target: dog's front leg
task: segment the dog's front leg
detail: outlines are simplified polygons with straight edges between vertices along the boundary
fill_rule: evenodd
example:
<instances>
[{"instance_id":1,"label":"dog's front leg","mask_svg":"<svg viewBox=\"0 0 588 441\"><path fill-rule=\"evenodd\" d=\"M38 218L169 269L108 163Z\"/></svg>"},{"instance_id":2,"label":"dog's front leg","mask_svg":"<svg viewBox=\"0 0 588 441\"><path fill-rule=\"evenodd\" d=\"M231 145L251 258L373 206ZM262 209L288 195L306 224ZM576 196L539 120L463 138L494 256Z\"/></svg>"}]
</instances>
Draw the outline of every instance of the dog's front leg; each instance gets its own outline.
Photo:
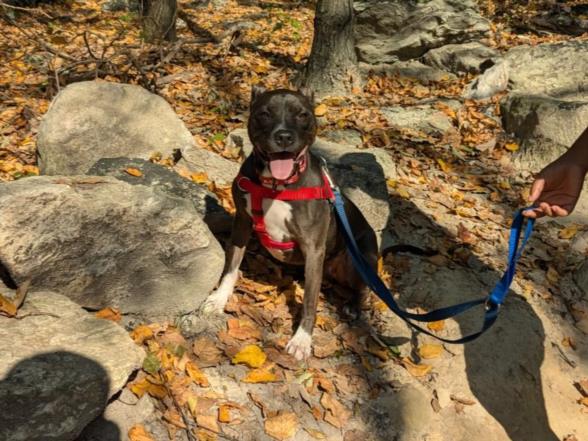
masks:
<instances>
[{"instance_id":1,"label":"dog's front leg","mask_svg":"<svg viewBox=\"0 0 588 441\"><path fill-rule=\"evenodd\" d=\"M231 242L228 248L225 265L221 281L217 289L206 299L201 308L202 312L207 314L216 313L222 313L229 298L233 291L239 276L239 268L244 256L246 247L252 232L252 223L250 217L243 213L238 212L233 222L231 237Z\"/></svg>"},{"instance_id":2,"label":"dog's front leg","mask_svg":"<svg viewBox=\"0 0 588 441\"><path fill-rule=\"evenodd\" d=\"M316 318L316 314L322 279L324 262L326 249L326 243L320 244L308 244L302 250L305 255L305 278L303 303L301 321L294 335L288 343L286 347L287 352L299 360L309 357L311 352L311 345L312 333Z\"/></svg>"}]
</instances>

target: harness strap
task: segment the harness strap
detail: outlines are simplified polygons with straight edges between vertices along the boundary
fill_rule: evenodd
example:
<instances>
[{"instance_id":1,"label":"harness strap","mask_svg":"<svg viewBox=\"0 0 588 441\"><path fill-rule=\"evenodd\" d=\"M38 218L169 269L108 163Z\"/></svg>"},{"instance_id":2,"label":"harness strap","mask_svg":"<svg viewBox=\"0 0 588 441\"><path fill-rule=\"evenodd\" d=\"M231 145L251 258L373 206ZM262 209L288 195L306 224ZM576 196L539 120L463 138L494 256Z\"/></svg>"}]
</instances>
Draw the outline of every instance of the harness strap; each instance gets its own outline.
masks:
<instances>
[{"instance_id":1,"label":"harness strap","mask_svg":"<svg viewBox=\"0 0 588 441\"><path fill-rule=\"evenodd\" d=\"M267 231L264 219L263 204L263 199L269 199L285 201L314 200L334 200L334 193L327 178L323 173L323 185L314 187L306 187L295 189L274 190L255 183L248 178L242 175L237 175L237 185L241 190L250 194L253 228L256 232L262 245L267 248L286 250L290 250L297 247L297 243L293 241L281 242L273 240Z\"/></svg>"}]
</instances>

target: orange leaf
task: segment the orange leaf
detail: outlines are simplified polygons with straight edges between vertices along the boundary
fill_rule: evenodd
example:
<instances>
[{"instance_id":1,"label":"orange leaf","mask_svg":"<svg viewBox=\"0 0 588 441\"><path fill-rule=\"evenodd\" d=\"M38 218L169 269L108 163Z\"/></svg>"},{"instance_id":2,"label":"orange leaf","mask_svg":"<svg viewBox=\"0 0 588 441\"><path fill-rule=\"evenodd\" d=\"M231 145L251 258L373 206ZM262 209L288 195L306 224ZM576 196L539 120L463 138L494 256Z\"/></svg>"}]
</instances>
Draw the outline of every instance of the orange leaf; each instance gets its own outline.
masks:
<instances>
[{"instance_id":1,"label":"orange leaf","mask_svg":"<svg viewBox=\"0 0 588 441\"><path fill-rule=\"evenodd\" d=\"M129 429L128 434L129 441L155 441L153 437L147 432L143 425L137 424Z\"/></svg>"},{"instance_id":2,"label":"orange leaf","mask_svg":"<svg viewBox=\"0 0 588 441\"><path fill-rule=\"evenodd\" d=\"M331 395L332 394L324 393L323 394L320 400L321 405L325 408L326 411L324 416L324 420L328 423L338 428L342 428L351 416L351 412Z\"/></svg>"},{"instance_id":3,"label":"orange leaf","mask_svg":"<svg viewBox=\"0 0 588 441\"><path fill-rule=\"evenodd\" d=\"M438 344L424 344L419 347L418 351L420 356L424 359L431 359L439 357L443 352L443 346Z\"/></svg>"},{"instance_id":4,"label":"orange leaf","mask_svg":"<svg viewBox=\"0 0 588 441\"><path fill-rule=\"evenodd\" d=\"M267 356L262 349L255 345L247 345L236 354L232 359L232 364L237 364L241 363L246 365L252 368L256 368L261 367L266 360Z\"/></svg>"},{"instance_id":5,"label":"orange leaf","mask_svg":"<svg viewBox=\"0 0 588 441\"><path fill-rule=\"evenodd\" d=\"M315 116L320 117L324 116L327 113L328 109L327 105L323 104L321 104L316 107L314 112Z\"/></svg>"},{"instance_id":6,"label":"orange leaf","mask_svg":"<svg viewBox=\"0 0 588 441\"><path fill-rule=\"evenodd\" d=\"M135 177L139 177L143 176L143 174L139 169L131 167L129 167L123 170L130 175Z\"/></svg>"},{"instance_id":7,"label":"orange leaf","mask_svg":"<svg viewBox=\"0 0 588 441\"><path fill-rule=\"evenodd\" d=\"M267 419L266 419L264 423L265 432L271 437L280 441L293 437L297 432L299 423L296 414L292 412L283 412L275 416Z\"/></svg>"},{"instance_id":8,"label":"orange leaf","mask_svg":"<svg viewBox=\"0 0 588 441\"><path fill-rule=\"evenodd\" d=\"M440 321L429 322L426 327L430 330L435 331L439 331L443 330L445 325L445 321L444 320L440 320Z\"/></svg>"},{"instance_id":9,"label":"orange leaf","mask_svg":"<svg viewBox=\"0 0 588 441\"><path fill-rule=\"evenodd\" d=\"M275 373L266 368L255 369L250 371L241 381L247 383L264 383L275 382L279 381Z\"/></svg>"},{"instance_id":10,"label":"orange leaf","mask_svg":"<svg viewBox=\"0 0 588 441\"><path fill-rule=\"evenodd\" d=\"M406 357L402 359L402 363L407 370L412 376L417 377L421 377L427 375L431 371L432 367L431 365L421 364L416 364Z\"/></svg>"},{"instance_id":11,"label":"orange leaf","mask_svg":"<svg viewBox=\"0 0 588 441\"><path fill-rule=\"evenodd\" d=\"M231 419L230 412L230 407L226 405L222 405L219 407L218 414L218 418L219 422L226 423L230 423Z\"/></svg>"},{"instance_id":12,"label":"orange leaf","mask_svg":"<svg viewBox=\"0 0 588 441\"><path fill-rule=\"evenodd\" d=\"M95 314L96 317L116 322L120 321L122 317L119 309L108 307L104 308L97 312Z\"/></svg>"},{"instance_id":13,"label":"orange leaf","mask_svg":"<svg viewBox=\"0 0 588 441\"><path fill-rule=\"evenodd\" d=\"M209 383L204 373L192 362L188 361L186 364L185 369L188 376L198 385L202 387L208 387Z\"/></svg>"},{"instance_id":14,"label":"orange leaf","mask_svg":"<svg viewBox=\"0 0 588 441\"><path fill-rule=\"evenodd\" d=\"M12 302L7 299L1 294L0 295L0 313L9 317L13 317L16 316L17 312L17 307Z\"/></svg>"},{"instance_id":15,"label":"orange leaf","mask_svg":"<svg viewBox=\"0 0 588 441\"><path fill-rule=\"evenodd\" d=\"M144 343L146 339L147 340L153 337L153 332L151 328L145 325L139 325L132 331L130 335L134 342L140 345Z\"/></svg>"},{"instance_id":16,"label":"orange leaf","mask_svg":"<svg viewBox=\"0 0 588 441\"><path fill-rule=\"evenodd\" d=\"M211 415L197 415L196 417L196 421L198 425L198 426L211 431L212 432L217 433L220 431L216 417L215 417Z\"/></svg>"}]
</instances>

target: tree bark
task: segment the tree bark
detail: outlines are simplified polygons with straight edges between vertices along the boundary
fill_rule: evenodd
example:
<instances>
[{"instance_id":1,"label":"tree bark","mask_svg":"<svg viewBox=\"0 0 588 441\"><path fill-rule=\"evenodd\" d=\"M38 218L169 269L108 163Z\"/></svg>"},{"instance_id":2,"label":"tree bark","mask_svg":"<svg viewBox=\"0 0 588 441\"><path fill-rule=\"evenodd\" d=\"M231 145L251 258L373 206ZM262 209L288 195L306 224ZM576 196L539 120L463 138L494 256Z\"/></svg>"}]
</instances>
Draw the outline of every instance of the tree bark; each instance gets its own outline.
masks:
<instances>
[{"instance_id":1,"label":"tree bark","mask_svg":"<svg viewBox=\"0 0 588 441\"><path fill-rule=\"evenodd\" d=\"M353 28L354 17L352 0L319 0L316 9L314 24L314 35L311 53L307 64L301 74L300 81L300 86L310 89L319 95L348 93L352 88L360 84L359 73L354 45Z\"/></svg>"},{"instance_id":2,"label":"tree bark","mask_svg":"<svg viewBox=\"0 0 588 441\"><path fill-rule=\"evenodd\" d=\"M175 25L177 14L177 0L142 0L142 27L144 40L149 43L153 43L163 41L175 41L176 37L176 30Z\"/></svg>"}]
</instances>

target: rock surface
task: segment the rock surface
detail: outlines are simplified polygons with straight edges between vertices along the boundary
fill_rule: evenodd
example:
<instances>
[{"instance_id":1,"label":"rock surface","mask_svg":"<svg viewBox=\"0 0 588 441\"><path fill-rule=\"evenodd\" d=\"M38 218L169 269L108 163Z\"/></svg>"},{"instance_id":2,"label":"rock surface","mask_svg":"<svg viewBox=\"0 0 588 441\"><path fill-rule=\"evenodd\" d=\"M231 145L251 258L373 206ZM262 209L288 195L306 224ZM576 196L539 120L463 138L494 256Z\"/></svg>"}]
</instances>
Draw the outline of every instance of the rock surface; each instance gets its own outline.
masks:
<instances>
[{"instance_id":1,"label":"rock surface","mask_svg":"<svg viewBox=\"0 0 588 441\"><path fill-rule=\"evenodd\" d=\"M126 441L129 430L134 426L141 423L152 435L154 431L149 425L164 426L158 419L157 413L151 397L147 393L140 398L138 398L126 387L116 400L108 404L103 414L86 427L80 436L77 441Z\"/></svg>"},{"instance_id":2,"label":"rock surface","mask_svg":"<svg viewBox=\"0 0 588 441\"><path fill-rule=\"evenodd\" d=\"M415 138L422 137L431 137L439 140L451 134L455 129L450 119L445 113L426 105L406 107L398 106L384 108L380 109L383 115L391 126L401 131L409 131Z\"/></svg>"},{"instance_id":3,"label":"rock surface","mask_svg":"<svg viewBox=\"0 0 588 441\"><path fill-rule=\"evenodd\" d=\"M388 63L420 57L431 49L454 43L463 43L477 40L487 35L490 29L488 21L479 14L474 0L432 0L424 2L417 1L393 0L380 1L369 0L353 2L356 13L356 24L354 29L359 60L373 64L378 63Z\"/></svg>"},{"instance_id":4,"label":"rock surface","mask_svg":"<svg viewBox=\"0 0 588 441\"><path fill-rule=\"evenodd\" d=\"M577 284L583 292L586 299L588 299L588 259L574 272L574 279Z\"/></svg>"},{"instance_id":5,"label":"rock surface","mask_svg":"<svg viewBox=\"0 0 588 441\"><path fill-rule=\"evenodd\" d=\"M3 349L0 359L0 439L8 441L63 440L74 440L87 424L102 413L108 399L124 386L132 372L141 366L144 353L129 337L125 329L110 321L96 318L62 295L51 292L31 292L17 315L22 319L0 317L0 345Z\"/></svg>"},{"instance_id":6,"label":"rock surface","mask_svg":"<svg viewBox=\"0 0 588 441\"><path fill-rule=\"evenodd\" d=\"M140 185L155 187L172 196L186 199L192 202L198 213L213 233L230 231L232 220L228 212L221 206L217 197L205 187L197 184L160 165L139 158L107 158L97 161L90 169L88 175L111 176L133 185ZM134 176L125 171L128 167L140 170L141 176Z\"/></svg>"},{"instance_id":7,"label":"rock surface","mask_svg":"<svg viewBox=\"0 0 588 441\"><path fill-rule=\"evenodd\" d=\"M478 42L471 42L463 44L452 44L433 49L426 53L423 58L424 63L436 68L446 70L453 73L480 73L485 65L489 67L493 63L492 60L499 58L499 52Z\"/></svg>"},{"instance_id":8,"label":"rock surface","mask_svg":"<svg viewBox=\"0 0 588 441\"><path fill-rule=\"evenodd\" d=\"M37 143L39 168L42 174L53 175L67 175L84 174L98 159L113 157L137 157L147 159L156 151L168 157L176 149L183 149L194 144L191 134L164 99L147 91L139 86L95 81L73 83L61 91L53 101L40 126Z\"/></svg>"},{"instance_id":9,"label":"rock surface","mask_svg":"<svg viewBox=\"0 0 588 441\"><path fill-rule=\"evenodd\" d=\"M517 166L537 170L564 152L588 125L588 56L588 41L572 41L562 43L543 44L535 46L521 46L510 50L505 57L509 64L510 94L502 103L503 124L506 131L514 134L520 143L521 148L516 157Z\"/></svg>"},{"instance_id":10,"label":"rock surface","mask_svg":"<svg viewBox=\"0 0 588 441\"><path fill-rule=\"evenodd\" d=\"M194 147L190 147L182 150L182 157L176 166L176 169L184 169L194 173L206 173L209 179L216 184L221 186L230 185L238 173L240 166L238 163L225 158L211 151L202 148Z\"/></svg>"},{"instance_id":11,"label":"rock surface","mask_svg":"<svg viewBox=\"0 0 588 441\"><path fill-rule=\"evenodd\" d=\"M0 206L4 207L0 214L0 260L17 284L31 278L33 287L59 291L83 306L96 309L115 305L124 312L154 319L169 319L197 308L218 281L224 260L223 251L202 220L191 202L170 196L156 189L131 185L111 177L34 177L4 184L0 188Z\"/></svg>"}]
</instances>

